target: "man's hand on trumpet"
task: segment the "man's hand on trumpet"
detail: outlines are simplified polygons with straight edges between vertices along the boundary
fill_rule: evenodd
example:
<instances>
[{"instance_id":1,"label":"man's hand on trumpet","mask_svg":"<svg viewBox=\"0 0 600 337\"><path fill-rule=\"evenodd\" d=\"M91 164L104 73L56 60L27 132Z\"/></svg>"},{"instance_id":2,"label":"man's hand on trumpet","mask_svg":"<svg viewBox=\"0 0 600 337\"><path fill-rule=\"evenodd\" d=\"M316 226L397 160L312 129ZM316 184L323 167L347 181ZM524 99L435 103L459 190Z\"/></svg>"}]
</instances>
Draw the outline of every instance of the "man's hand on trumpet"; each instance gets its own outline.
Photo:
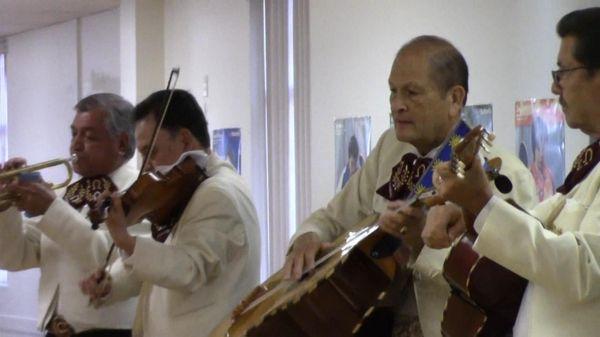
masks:
<instances>
[{"instance_id":1,"label":"man's hand on trumpet","mask_svg":"<svg viewBox=\"0 0 600 337\"><path fill-rule=\"evenodd\" d=\"M56 197L55 193L46 182L40 181L42 182L22 182L12 183L7 186L7 190L12 194L16 195L14 205L20 210L25 211L28 216L36 216L44 214L48 209Z\"/></svg>"},{"instance_id":2,"label":"man's hand on trumpet","mask_svg":"<svg viewBox=\"0 0 600 337\"><path fill-rule=\"evenodd\" d=\"M16 157L18 158L12 158L6 161L4 164L0 165L0 173L2 173L16 169L20 168L26 165L26 160L23 158ZM13 176L13 177L0 180L0 192L4 192L6 187L12 182L16 181L16 177Z\"/></svg>"},{"instance_id":3,"label":"man's hand on trumpet","mask_svg":"<svg viewBox=\"0 0 600 337\"><path fill-rule=\"evenodd\" d=\"M13 204L21 210L26 212L28 216L37 216L45 213L56 197L55 192L50 188L48 184L43 181L39 175L34 172L18 175L11 179L0 182L0 191L6 192L13 197ZM13 170L26 166L26 160L22 158L11 158L0 167L0 172L4 172Z\"/></svg>"}]
</instances>

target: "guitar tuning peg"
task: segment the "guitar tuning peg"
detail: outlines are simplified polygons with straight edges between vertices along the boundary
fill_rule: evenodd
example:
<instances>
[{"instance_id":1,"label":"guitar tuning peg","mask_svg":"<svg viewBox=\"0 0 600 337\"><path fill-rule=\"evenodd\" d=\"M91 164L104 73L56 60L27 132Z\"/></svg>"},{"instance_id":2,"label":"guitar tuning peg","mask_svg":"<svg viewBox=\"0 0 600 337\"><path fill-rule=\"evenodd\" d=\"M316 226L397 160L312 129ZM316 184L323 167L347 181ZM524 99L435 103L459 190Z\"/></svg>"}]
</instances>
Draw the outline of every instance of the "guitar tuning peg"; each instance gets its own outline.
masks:
<instances>
[{"instance_id":1,"label":"guitar tuning peg","mask_svg":"<svg viewBox=\"0 0 600 337\"><path fill-rule=\"evenodd\" d=\"M452 160L451 164L451 168L452 172L460 178L464 178L465 170L466 165L460 160L458 159L454 159L456 160Z\"/></svg>"},{"instance_id":2,"label":"guitar tuning peg","mask_svg":"<svg viewBox=\"0 0 600 337\"><path fill-rule=\"evenodd\" d=\"M494 133L490 132L485 129L483 131L483 139L485 139L487 141L492 142L494 141L496 136L495 135Z\"/></svg>"},{"instance_id":3,"label":"guitar tuning peg","mask_svg":"<svg viewBox=\"0 0 600 337\"><path fill-rule=\"evenodd\" d=\"M493 180L499 173L500 169L502 165L502 161L500 157L495 157L490 159L486 158L484 158L484 164L483 162L484 169L491 177Z\"/></svg>"}]
</instances>

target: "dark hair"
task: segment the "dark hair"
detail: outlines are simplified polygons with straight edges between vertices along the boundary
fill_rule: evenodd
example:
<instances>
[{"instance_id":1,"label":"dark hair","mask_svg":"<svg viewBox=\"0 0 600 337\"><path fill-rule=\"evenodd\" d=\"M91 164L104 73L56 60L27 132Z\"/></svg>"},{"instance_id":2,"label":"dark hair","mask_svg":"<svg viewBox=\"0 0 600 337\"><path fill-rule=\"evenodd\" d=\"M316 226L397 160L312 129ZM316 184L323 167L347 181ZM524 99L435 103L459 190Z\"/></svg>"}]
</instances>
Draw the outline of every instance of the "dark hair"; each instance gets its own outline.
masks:
<instances>
[{"instance_id":1,"label":"dark hair","mask_svg":"<svg viewBox=\"0 0 600 337\"><path fill-rule=\"evenodd\" d=\"M210 139L207 122L201 108L193 95L184 90L175 89L170 103L169 109L161 127L171 132L175 132L183 128L187 128L204 148L210 148ZM151 114L155 117L157 122L160 118L165 104L168 98L170 91L166 90L161 90L152 94L137 105L134 109L134 121L137 122Z\"/></svg>"},{"instance_id":2,"label":"dark hair","mask_svg":"<svg viewBox=\"0 0 600 337\"><path fill-rule=\"evenodd\" d=\"M431 77L442 93L445 93L451 88L456 85L462 86L465 90L465 96L463 106L466 102L469 88L468 83L468 79L469 73L466 61L458 49L448 41L440 37L431 35L422 35L411 40L400 48L396 56L396 58L405 50L416 47L429 51L430 73Z\"/></svg>"},{"instance_id":3,"label":"dark hair","mask_svg":"<svg viewBox=\"0 0 600 337\"><path fill-rule=\"evenodd\" d=\"M351 157L357 159L359 158L359 147L357 139L356 139L355 135L352 135L349 141L348 148L348 153L349 157Z\"/></svg>"},{"instance_id":4,"label":"dark hair","mask_svg":"<svg viewBox=\"0 0 600 337\"><path fill-rule=\"evenodd\" d=\"M113 136L117 137L123 133L127 134L129 142L124 155L125 159L130 159L133 155L135 151L135 146L134 127L132 118L133 112L133 105L120 96L112 93L96 93L88 96L80 100L74 107L77 113L96 111L102 111L106 113L106 126L109 133Z\"/></svg>"},{"instance_id":5,"label":"dark hair","mask_svg":"<svg viewBox=\"0 0 600 337\"><path fill-rule=\"evenodd\" d=\"M600 7L593 7L574 11L567 14L561 18L557 25L557 32L560 37L564 38L568 36L572 36L576 38L574 53L574 58L585 66L590 68L589 71L592 75L596 69L600 69Z\"/></svg>"}]
</instances>

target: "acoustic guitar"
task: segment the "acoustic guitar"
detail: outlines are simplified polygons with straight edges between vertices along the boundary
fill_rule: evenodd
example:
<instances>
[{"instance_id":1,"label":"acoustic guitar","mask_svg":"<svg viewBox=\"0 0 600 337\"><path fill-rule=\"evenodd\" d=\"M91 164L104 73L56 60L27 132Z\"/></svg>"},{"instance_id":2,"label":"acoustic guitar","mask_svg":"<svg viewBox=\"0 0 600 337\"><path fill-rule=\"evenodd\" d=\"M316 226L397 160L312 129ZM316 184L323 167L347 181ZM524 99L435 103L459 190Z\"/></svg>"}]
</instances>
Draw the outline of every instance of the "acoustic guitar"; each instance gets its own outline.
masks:
<instances>
[{"instance_id":1,"label":"acoustic guitar","mask_svg":"<svg viewBox=\"0 0 600 337\"><path fill-rule=\"evenodd\" d=\"M455 242L444 264L443 273L451 288L451 294L447 302L442 321L442 335L450 337L484 337L505 336L510 333L516 320L522 297L528 281L491 260L474 252L473 247L477 234L473 227L473 217L464 213L467 229L460 239ZM469 169L480 147L489 143L487 133L481 128L476 128L456 147L451 166L454 172L460 177L464 177L464 172Z\"/></svg>"},{"instance_id":2,"label":"acoustic guitar","mask_svg":"<svg viewBox=\"0 0 600 337\"><path fill-rule=\"evenodd\" d=\"M317 267L299 281L284 280L280 270L250 294L234 312L232 316L224 321L211 333L210 337L280 337L321 337L330 336L349 337L360 328L363 317L368 316L374 303L386 296L385 292L396 272L396 263L392 256L373 260L369 255L372 248L385 234L377 229L378 214L373 214L365 219L361 225L365 228L357 232L348 234L335 241L336 248L316 261Z\"/></svg>"},{"instance_id":3,"label":"acoustic guitar","mask_svg":"<svg viewBox=\"0 0 600 337\"><path fill-rule=\"evenodd\" d=\"M314 269L306 273L300 281L284 280L280 271L252 291L233 312L212 331L210 337L333 337L348 337L357 335L379 336L377 331L363 329L362 322L373 313L374 305L386 297L388 288L396 276L402 281L394 284L406 285L410 280L410 271L405 275L397 270L397 265L393 253L398 244L387 235L378 229L377 221L380 214L374 213L353 227L363 229L342 236L333 243L335 248L317 259ZM418 182L414 190L406 200L410 204L421 203L427 205L441 201L435 194L431 180L433 164L437 160L449 160L452 153L452 145L470 130L462 120L455 127L438 151Z\"/></svg>"}]
</instances>

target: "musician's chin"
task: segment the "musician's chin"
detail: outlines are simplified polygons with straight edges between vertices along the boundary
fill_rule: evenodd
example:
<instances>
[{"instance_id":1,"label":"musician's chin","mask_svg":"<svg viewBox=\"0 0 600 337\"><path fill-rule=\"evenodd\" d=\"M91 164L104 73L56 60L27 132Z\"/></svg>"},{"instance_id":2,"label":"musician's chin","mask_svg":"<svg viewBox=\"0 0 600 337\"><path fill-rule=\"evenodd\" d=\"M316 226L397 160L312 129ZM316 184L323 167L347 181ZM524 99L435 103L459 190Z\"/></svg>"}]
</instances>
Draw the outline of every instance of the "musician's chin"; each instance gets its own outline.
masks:
<instances>
[{"instance_id":1,"label":"musician's chin","mask_svg":"<svg viewBox=\"0 0 600 337\"><path fill-rule=\"evenodd\" d=\"M399 141L408 142L416 138L417 134L413 124L411 123L395 123L394 125L396 137Z\"/></svg>"}]
</instances>

